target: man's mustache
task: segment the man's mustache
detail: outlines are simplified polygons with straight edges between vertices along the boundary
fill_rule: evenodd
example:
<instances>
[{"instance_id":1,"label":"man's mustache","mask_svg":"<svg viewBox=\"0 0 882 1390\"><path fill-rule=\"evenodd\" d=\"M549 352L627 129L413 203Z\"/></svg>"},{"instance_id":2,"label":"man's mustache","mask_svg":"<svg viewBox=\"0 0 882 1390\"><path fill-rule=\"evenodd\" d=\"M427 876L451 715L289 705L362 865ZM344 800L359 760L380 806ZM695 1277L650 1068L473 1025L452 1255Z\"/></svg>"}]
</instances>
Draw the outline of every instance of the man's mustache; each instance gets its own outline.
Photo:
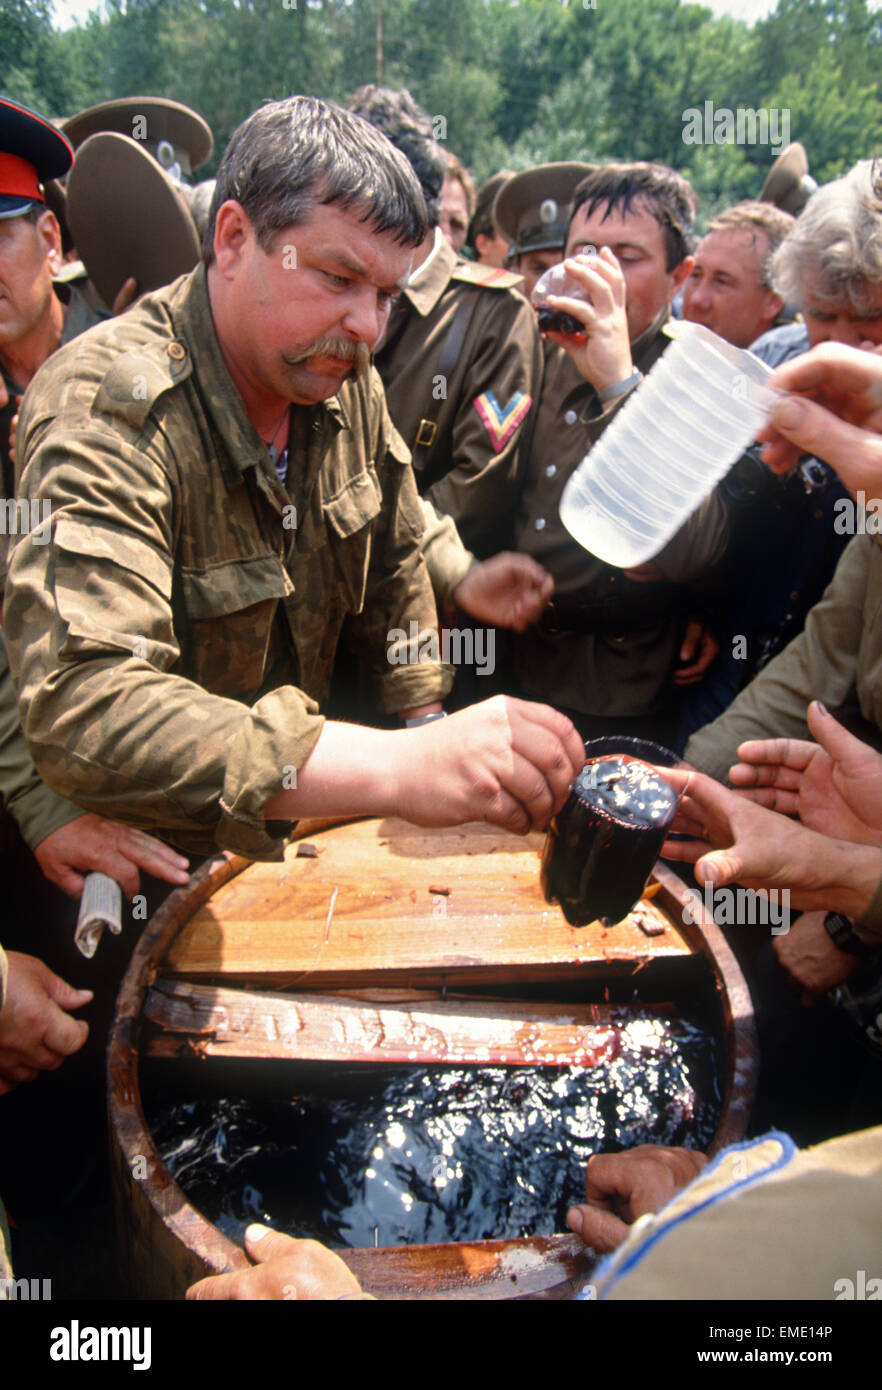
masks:
<instances>
[{"instance_id":1,"label":"man's mustache","mask_svg":"<svg viewBox=\"0 0 882 1390\"><path fill-rule=\"evenodd\" d=\"M331 337L322 337L310 346L305 352L293 357L283 354L283 360L290 365L296 365L317 356L330 357L346 360L353 360L356 375L366 371L370 362L370 350L364 342L354 342L348 339L339 339Z\"/></svg>"}]
</instances>

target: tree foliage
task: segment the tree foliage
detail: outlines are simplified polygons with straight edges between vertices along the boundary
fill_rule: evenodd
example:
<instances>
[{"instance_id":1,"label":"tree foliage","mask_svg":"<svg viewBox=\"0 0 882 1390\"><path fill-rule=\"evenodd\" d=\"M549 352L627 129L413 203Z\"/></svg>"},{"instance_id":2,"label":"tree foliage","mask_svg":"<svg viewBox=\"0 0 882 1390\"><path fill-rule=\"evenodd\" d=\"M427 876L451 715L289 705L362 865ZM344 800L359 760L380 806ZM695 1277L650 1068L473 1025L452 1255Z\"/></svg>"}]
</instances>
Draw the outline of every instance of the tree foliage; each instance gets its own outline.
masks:
<instances>
[{"instance_id":1,"label":"tree foliage","mask_svg":"<svg viewBox=\"0 0 882 1390\"><path fill-rule=\"evenodd\" d=\"M789 112L789 136L805 143L814 175L824 181L882 147L882 12L870 10L868 0L779 0L776 11L753 27L680 0L110 0L84 25L61 31L53 27L52 0L0 0L0 90L56 117L115 96L149 93L182 100L200 110L215 132L217 157L236 125L262 101L301 90L341 102L352 89L374 79L408 87L433 116L445 116L448 143L481 179L503 164L518 167L549 159L662 159L689 175L702 197L705 215L740 197L757 195L774 152L767 146L683 142L684 113L688 108L769 109Z\"/></svg>"}]
</instances>

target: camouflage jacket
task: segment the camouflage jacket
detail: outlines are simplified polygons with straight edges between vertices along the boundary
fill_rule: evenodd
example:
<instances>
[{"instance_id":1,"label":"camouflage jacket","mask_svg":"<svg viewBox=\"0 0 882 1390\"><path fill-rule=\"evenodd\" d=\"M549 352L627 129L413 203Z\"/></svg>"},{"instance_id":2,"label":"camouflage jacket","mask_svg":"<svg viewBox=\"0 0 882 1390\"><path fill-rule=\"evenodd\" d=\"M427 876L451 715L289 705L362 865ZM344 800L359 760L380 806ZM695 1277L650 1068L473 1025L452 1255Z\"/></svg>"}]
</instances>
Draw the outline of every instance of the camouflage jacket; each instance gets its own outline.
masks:
<instances>
[{"instance_id":1,"label":"camouflage jacket","mask_svg":"<svg viewBox=\"0 0 882 1390\"><path fill-rule=\"evenodd\" d=\"M36 771L21 729L16 696L10 673L4 638L0 633L0 789L5 809L15 820L26 844L33 849L52 833L82 815L82 809L58 796L45 785ZM10 423L17 410L16 398L20 388L4 371L4 379L10 399L8 405L0 414L0 469L3 479L3 524L0 536L0 595L5 587L9 538L24 520L14 500L14 470L8 448ZM107 316L96 313L75 286L56 283L55 292L67 305L60 347L65 345Z\"/></svg>"},{"instance_id":2,"label":"camouflage jacket","mask_svg":"<svg viewBox=\"0 0 882 1390\"><path fill-rule=\"evenodd\" d=\"M52 357L38 373L22 407L17 454L22 465L21 496L51 501L51 544L21 536L13 552L6 604L6 635L26 736L40 774L53 788L90 810L140 825L197 854L226 848L253 858L279 858L289 824L264 822L266 799L291 786L321 733L320 710L344 617L356 614L352 631L374 673L382 709L395 711L440 699L450 682L437 664L388 664L388 629L435 625L434 600L419 547L423 521L406 449L388 418L380 382L373 371L344 384L337 396L316 407L292 407L287 489L280 483L224 364L211 317L205 274L201 267Z\"/></svg>"}]
</instances>

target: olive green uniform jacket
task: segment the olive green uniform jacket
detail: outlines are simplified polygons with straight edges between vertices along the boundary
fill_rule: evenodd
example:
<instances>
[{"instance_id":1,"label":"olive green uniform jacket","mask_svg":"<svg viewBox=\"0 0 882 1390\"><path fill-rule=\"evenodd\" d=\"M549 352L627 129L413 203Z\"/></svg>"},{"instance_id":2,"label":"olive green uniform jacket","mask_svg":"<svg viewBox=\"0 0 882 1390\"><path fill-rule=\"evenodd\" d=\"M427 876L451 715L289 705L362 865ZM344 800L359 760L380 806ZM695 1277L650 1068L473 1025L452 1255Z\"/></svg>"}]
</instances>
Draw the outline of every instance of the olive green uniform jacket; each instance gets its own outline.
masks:
<instances>
[{"instance_id":1,"label":"olive green uniform jacket","mask_svg":"<svg viewBox=\"0 0 882 1390\"><path fill-rule=\"evenodd\" d=\"M842 706L856 693L863 717L882 730L882 549L871 535L857 535L849 543L821 600L809 612L804 630L752 680L723 715L694 734L687 745L685 757L696 767L721 781L726 779L730 766L737 761L737 747L745 740L777 737L810 738L806 718L809 702L819 698L829 707Z\"/></svg>"},{"instance_id":2,"label":"olive green uniform jacket","mask_svg":"<svg viewBox=\"0 0 882 1390\"><path fill-rule=\"evenodd\" d=\"M553 603L540 625L513 640L514 675L524 696L593 716L633 717L653 713L667 701L682 639L685 586L708 571L722 554L728 534L727 510L717 491L712 492L653 562L665 577L662 581L638 582L587 552L573 539L560 520L559 507L565 483L631 394L627 393L603 408L595 391L560 347L547 350L542 394L527 447L527 474L516 526L515 549L530 554L551 573L555 583ZM664 331L668 310L631 345L634 365L646 374L670 342Z\"/></svg>"},{"instance_id":3,"label":"olive green uniform jacket","mask_svg":"<svg viewBox=\"0 0 882 1390\"><path fill-rule=\"evenodd\" d=\"M419 490L437 512L452 517L466 546L482 559L508 547L520 483L524 429L541 384L542 354L533 309L514 288L520 277L459 260L441 233L435 254L413 286L407 286L393 308L386 334L375 354L391 417L413 455ZM468 316L461 348L442 380L438 367L450 330L460 311ZM419 438L434 438L425 458L417 446Z\"/></svg>"},{"instance_id":4,"label":"olive green uniform jacket","mask_svg":"<svg viewBox=\"0 0 882 1390\"><path fill-rule=\"evenodd\" d=\"M0 631L0 792L6 809L15 820L26 844L34 848L55 831L82 815L81 809L53 792L39 777L27 747L21 727L15 690L10 674L4 634ZM101 321L74 286L60 286L55 289L67 303L61 347ZM6 493L11 498L13 491L13 468L8 453L8 428L16 408L14 404L15 384L6 378L11 399L9 409L3 412L0 428L0 460ZM0 594L5 586L11 510L6 506L6 525L0 538Z\"/></svg>"},{"instance_id":5,"label":"olive green uniform jacket","mask_svg":"<svg viewBox=\"0 0 882 1390\"><path fill-rule=\"evenodd\" d=\"M322 731L319 703L325 696L342 622L350 614L384 711L397 711L443 698L450 681L436 663L389 664L387 634L391 628L435 627L435 605L420 548L423 519L406 449L390 421L376 372L361 375L320 406L292 408L287 488L282 486L224 364L213 326L204 269L200 267L47 361L25 398L19 429L22 497L51 499L52 544L38 546L25 536L14 547L6 603L6 634L28 744L43 780L89 810L140 825L197 854L227 848L253 858L280 858L289 823L265 822L261 809L270 797L291 786Z\"/></svg>"}]
</instances>

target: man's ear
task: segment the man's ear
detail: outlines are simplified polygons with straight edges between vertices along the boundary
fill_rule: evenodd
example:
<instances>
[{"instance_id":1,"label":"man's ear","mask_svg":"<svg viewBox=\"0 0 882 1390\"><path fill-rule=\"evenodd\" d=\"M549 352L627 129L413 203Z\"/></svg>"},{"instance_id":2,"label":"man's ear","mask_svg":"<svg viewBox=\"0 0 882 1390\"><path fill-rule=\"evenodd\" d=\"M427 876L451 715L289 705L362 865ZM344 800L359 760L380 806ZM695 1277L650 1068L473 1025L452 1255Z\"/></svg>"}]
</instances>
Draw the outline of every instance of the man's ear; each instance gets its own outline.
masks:
<instances>
[{"instance_id":1,"label":"man's ear","mask_svg":"<svg viewBox=\"0 0 882 1390\"><path fill-rule=\"evenodd\" d=\"M763 312L762 317L766 320L767 328L771 328L772 324L784 307L784 299L772 290L768 290L764 296L763 303Z\"/></svg>"},{"instance_id":2,"label":"man's ear","mask_svg":"<svg viewBox=\"0 0 882 1390\"><path fill-rule=\"evenodd\" d=\"M670 273L673 283L673 293L675 294L685 282L691 273L695 263L695 256L686 256Z\"/></svg>"},{"instance_id":3,"label":"man's ear","mask_svg":"<svg viewBox=\"0 0 882 1390\"><path fill-rule=\"evenodd\" d=\"M36 231L44 247L50 270L53 275L57 274L61 268L63 259L61 231L57 218L51 210L47 209L38 216L36 224Z\"/></svg>"},{"instance_id":4,"label":"man's ear","mask_svg":"<svg viewBox=\"0 0 882 1390\"><path fill-rule=\"evenodd\" d=\"M235 200L229 200L219 207L215 221L214 242L214 258L217 269L225 278L233 278L241 262L246 246L254 237L254 229L243 207Z\"/></svg>"}]
</instances>

